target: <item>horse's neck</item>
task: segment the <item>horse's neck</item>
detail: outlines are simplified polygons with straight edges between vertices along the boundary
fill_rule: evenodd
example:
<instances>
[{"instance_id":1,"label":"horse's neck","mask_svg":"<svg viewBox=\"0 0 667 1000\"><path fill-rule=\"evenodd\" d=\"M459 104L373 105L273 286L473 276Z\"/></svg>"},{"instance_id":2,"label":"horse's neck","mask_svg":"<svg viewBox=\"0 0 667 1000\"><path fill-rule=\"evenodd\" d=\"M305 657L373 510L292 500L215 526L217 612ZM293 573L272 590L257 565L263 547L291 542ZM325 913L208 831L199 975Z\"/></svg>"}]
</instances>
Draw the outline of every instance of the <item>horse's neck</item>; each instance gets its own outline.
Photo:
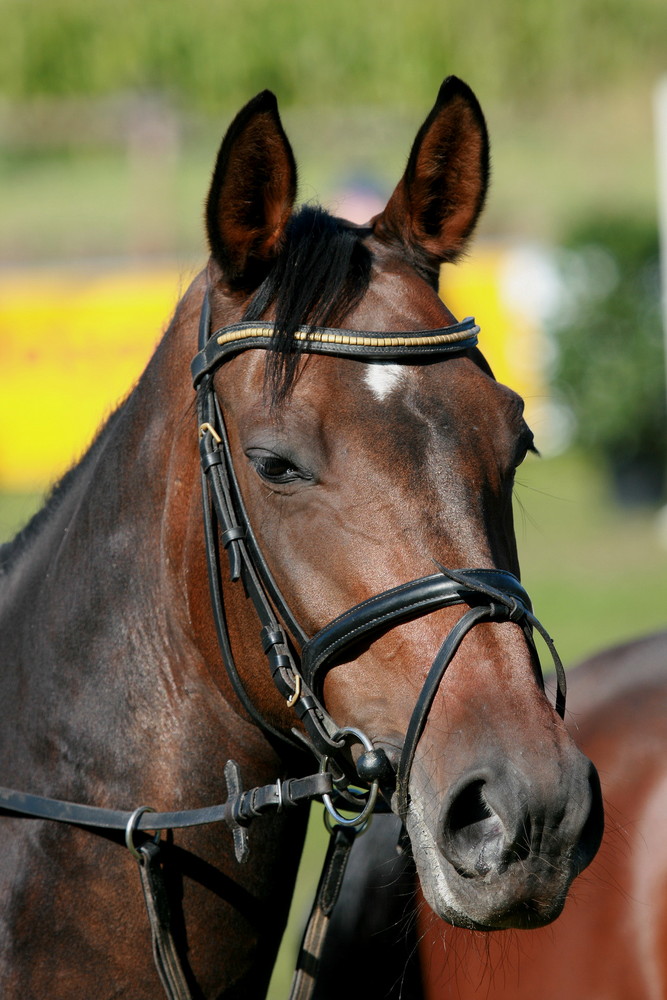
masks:
<instances>
[{"instance_id":1,"label":"horse's neck","mask_svg":"<svg viewBox=\"0 0 667 1000\"><path fill-rule=\"evenodd\" d=\"M43 756L56 761L50 772L51 788L33 788L70 797L85 793L76 783L104 781L107 797L127 792L128 774L140 793L163 801L163 783L168 781L177 805L186 782L200 786L198 797L223 796L222 774L226 758L241 744L246 758L259 763L245 780L268 781L277 761L260 734L232 709L221 687L208 600L203 542L195 418L187 367L194 348L188 310L175 321L140 382L71 479L71 483L11 571L2 612L7 658L0 680L6 719L22 719L19 735L13 726L0 726L0 749L14 781L31 779L35 753L33 734L39 731ZM195 618L191 606L194 594L199 604ZM106 774L99 773L103 756Z\"/></svg>"},{"instance_id":2,"label":"horse's neck","mask_svg":"<svg viewBox=\"0 0 667 1000\"><path fill-rule=\"evenodd\" d=\"M6 579L14 606L31 601L35 621L44 620L56 641L74 626L81 636L104 632L109 637L111 621L142 629L144 639L174 641L162 627L167 616L171 627L184 616L182 596L178 596L178 577L183 568L173 565L175 536L184 522L172 523L173 494L180 486L169 479L178 455L185 450L174 434L174 427L182 422L189 400L173 401L166 407L160 388L160 365L153 362L130 397L112 417L85 458L68 475L47 512L29 534ZM182 460L180 474L192 483L197 468L184 468ZM31 638L39 643L38 629L27 629L24 636L29 647Z\"/></svg>"}]
</instances>

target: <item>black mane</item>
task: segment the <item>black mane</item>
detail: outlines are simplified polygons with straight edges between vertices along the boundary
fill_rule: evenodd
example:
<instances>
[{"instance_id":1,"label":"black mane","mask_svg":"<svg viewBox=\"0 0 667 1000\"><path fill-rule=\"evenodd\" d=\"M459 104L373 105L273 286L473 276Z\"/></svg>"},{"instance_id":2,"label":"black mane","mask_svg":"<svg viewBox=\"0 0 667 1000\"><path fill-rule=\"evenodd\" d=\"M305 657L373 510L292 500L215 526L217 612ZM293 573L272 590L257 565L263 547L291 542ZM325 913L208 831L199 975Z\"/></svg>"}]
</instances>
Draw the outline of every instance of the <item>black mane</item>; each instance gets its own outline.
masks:
<instances>
[{"instance_id":1,"label":"black mane","mask_svg":"<svg viewBox=\"0 0 667 1000\"><path fill-rule=\"evenodd\" d=\"M251 299L244 316L246 320L259 320L271 306L275 306L275 334L267 365L267 379L272 395L272 403L276 405L287 397L293 384L303 343L294 339L294 334L300 326L336 326L360 300L369 286L372 260L370 252L360 238L364 231L353 228L343 220L334 217L320 207L304 206L291 219L286 229L284 245L270 271Z\"/></svg>"}]
</instances>

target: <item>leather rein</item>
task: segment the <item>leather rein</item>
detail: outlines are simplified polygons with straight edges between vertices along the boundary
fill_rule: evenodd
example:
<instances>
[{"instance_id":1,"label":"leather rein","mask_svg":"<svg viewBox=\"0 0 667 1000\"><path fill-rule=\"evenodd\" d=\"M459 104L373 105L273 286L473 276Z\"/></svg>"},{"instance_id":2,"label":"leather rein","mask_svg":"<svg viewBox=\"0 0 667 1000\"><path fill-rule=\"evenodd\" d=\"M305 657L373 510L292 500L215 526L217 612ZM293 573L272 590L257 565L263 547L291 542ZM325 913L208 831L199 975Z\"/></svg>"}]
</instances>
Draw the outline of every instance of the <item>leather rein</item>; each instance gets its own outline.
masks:
<instances>
[{"instance_id":1,"label":"leather rein","mask_svg":"<svg viewBox=\"0 0 667 1000\"><path fill-rule=\"evenodd\" d=\"M314 983L312 971L322 949L323 938L355 832L364 830L373 812L391 805L404 821L409 807L409 778L415 753L442 678L466 634L480 622L515 621L522 629L533 653L538 682L544 686L532 630L542 635L554 661L557 681L556 710L565 715L566 675L551 638L532 612L529 596L513 573L494 569L446 569L402 584L360 602L308 638L290 610L266 562L252 530L234 468L224 418L213 386L213 374L228 357L247 349L272 349L273 324L244 321L212 332L208 289L200 314L198 351L191 365L196 393L206 549L212 611L223 661L234 690L245 710L271 741L314 754L319 766L317 773L244 791L238 766L230 759L225 768L228 797L222 805L177 812L157 812L144 805L132 811L109 810L0 788L0 810L11 815L53 820L101 831L120 831L139 868L150 922L155 965L169 1000L189 1000L191 993L171 935L169 907L162 877L158 831L224 821L232 831L237 862L248 860L248 825L257 817L295 807L316 798L323 800L332 838L290 995L293 1000L310 998ZM341 727L329 716L323 701L323 680L343 651L363 641L368 642L400 623L455 604L468 608L446 636L429 671L411 717L396 773L382 748L375 748L369 738L355 727ZM451 358L476 345L479 329L472 318L440 330L394 333L303 327L294 334L301 351L368 360L405 361L420 356ZM286 733L273 726L252 703L236 667L227 631L222 596L221 548L227 552L231 581L241 581L253 603L259 621L262 646L273 681L302 726ZM350 743L361 743L363 750L354 769L348 752Z\"/></svg>"}]
</instances>

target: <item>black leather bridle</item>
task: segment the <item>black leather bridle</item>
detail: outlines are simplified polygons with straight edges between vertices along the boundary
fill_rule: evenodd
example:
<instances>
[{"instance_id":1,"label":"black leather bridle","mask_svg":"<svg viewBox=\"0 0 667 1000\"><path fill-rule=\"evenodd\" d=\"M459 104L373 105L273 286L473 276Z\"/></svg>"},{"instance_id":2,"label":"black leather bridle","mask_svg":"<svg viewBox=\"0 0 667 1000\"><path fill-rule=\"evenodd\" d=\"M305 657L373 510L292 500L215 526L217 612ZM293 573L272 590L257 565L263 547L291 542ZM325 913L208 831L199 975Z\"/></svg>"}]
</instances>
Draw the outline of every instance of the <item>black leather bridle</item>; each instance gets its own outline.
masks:
<instances>
[{"instance_id":1,"label":"black leather bridle","mask_svg":"<svg viewBox=\"0 0 667 1000\"><path fill-rule=\"evenodd\" d=\"M263 647L275 685L305 727L307 744L319 760L336 761L344 775L350 766L341 755L350 739L361 742L365 748L357 764L357 774L370 786L374 802L378 786L396 784L396 812L405 820L409 802L409 776L416 749L441 680L465 635L480 621L513 621L520 625L533 652L539 683L543 683L532 629L541 633L554 659L557 681L556 709L564 715L566 686L564 669L550 638L533 613L528 595L515 575L498 569L452 570L439 566L440 572L401 584L357 604L309 638L297 622L274 579L254 535L235 472L223 415L214 389L213 374L227 358L249 348L271 349L274 331L271 323L243 322L211 331L210 304L207 292L200 317L199 350L192 364L199 422L206 539L212 606L224 663L238 697L255 722L269 735L303 748L304 736L294 728L289 735L272 727L247 695L235 665L225 626L217 538L228 553L232 581L242 579L260 620ZM395 776L383 750L377 749L357 730L336 725L323 703L323 679L341 653L363 640L368 641L401 622L459 603L469 607L442 643L414 708ZM296 334L300 351L369 360L408 360L422 355L451 357L477 345L478 328L470 318L448 328L410 333L365 332L318 327L301 327ZM357 818L347 822L362 824L368 816L366 807ZM334 820L342 821L339 812L331 810Z\"/></svg>"},{"instance_id":2,"label":"black leather bridle","mask_svg":"<svg viewBox=\"0 0 667 1000\"><path fill-rule=\"evenodd\" d=\"M492 569L446 569L396 586L354 606L308 638L282 595L254 535L234 469L223 414L214 389L213 374L226 359L242 350L272 348L274 329L269 322L242 322L211 332L210 300L206 291L199 322L199 349L191 365L197 401L206 547L211 603L222 657L235 693L249 715L269 738L299 751L311 750L319 764L319 772L244 791L239 769L231 759L225 767L228 797L222 805L162 814L142 805L130 812L96 807L0 788L0 811L10 815L52 820L100 831L123 831L128 849L137 860L149 918L155 966L169 1000L191 1000L191 993L172 934L168 898L163 881L159 834L147 840L146 832L175 829L225 821L232 830L237 861L244 862L248 855L247 826L258 816L288 809L321 797L333 822L332 837L290 995L293 1000L311 997L313 968L317 963L354 833L364 827L377 805L379 788L403 820L409 809L409 777L417 746L442 678L466 634L480 622L514 621L521 626L533 655L538 682L544 685L532 631L541 633L554 659L557 682L556 709L562 717L565 709L565 673L552 641L532 612L530 599L518 579L507 571ZM400 623L455 604L468 606L439 648L410 719L396 772L383 752L355 727L339 727L326 710L323 699L323 679L345 650L363 641L368 642ZM304 727L283 733L262 715L246 691L234 661L225 622L219 548L227 551L232 582L241 580L257 612L263 649L275 684ZM476 346L478 328L470 318L444 329L399 333L370 332L303 326L294 334L301 351L368 360L404 360L424 356L448 358ZM347 750L350 742L361 742L363 749L354 769Z\"/></svg>"}]
</instances>

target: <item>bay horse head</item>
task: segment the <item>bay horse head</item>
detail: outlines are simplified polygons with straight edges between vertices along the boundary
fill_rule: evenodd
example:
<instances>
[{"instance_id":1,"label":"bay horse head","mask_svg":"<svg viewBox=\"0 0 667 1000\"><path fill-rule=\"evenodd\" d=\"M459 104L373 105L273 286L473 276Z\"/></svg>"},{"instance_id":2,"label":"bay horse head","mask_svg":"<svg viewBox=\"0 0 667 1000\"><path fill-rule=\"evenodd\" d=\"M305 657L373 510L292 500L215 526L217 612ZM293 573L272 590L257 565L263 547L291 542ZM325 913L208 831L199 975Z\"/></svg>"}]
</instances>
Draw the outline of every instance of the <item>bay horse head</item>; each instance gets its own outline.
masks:
<instances>
[{"instance_id":1,"label":"bay horse head","mask_svg":"<svg viewBox=\"0 0 667 1000\"><path fill-rule=\"evenodd\" d=\"M263 600L283 619L269 655L277 691L248 658L246 619L254 617L247 591L225 584L225 600L238 655L236 694L261 727L275 738L297 727L317 754L338 759L384 793L407 827L424 895L436 913L457 924L481 928L537 926L557 916L571 881L594 856L601 836L601 805L596 771L570 740L560 716L546 699L531 630L539 626L520 583L512 517L514 470L534 447L519 396L495 380L477 345L473 320L458 323L438 295L439 268L462 255L484 204L489 174L488 136L481 108L469 87L449 77L415 140L404 175L382 213L358 227L307 205L295 213L296 165L272 95L264 92L242 110L222 141L205 212L211 250L200 347L193 369L200 396L209 394L199 411L209 456L225 450L232 498L217 505L234 576L241 575L235 531L252 550L268 595ZM240 506L244 527L233 524Z\"/></svg>"}]
</instances>

